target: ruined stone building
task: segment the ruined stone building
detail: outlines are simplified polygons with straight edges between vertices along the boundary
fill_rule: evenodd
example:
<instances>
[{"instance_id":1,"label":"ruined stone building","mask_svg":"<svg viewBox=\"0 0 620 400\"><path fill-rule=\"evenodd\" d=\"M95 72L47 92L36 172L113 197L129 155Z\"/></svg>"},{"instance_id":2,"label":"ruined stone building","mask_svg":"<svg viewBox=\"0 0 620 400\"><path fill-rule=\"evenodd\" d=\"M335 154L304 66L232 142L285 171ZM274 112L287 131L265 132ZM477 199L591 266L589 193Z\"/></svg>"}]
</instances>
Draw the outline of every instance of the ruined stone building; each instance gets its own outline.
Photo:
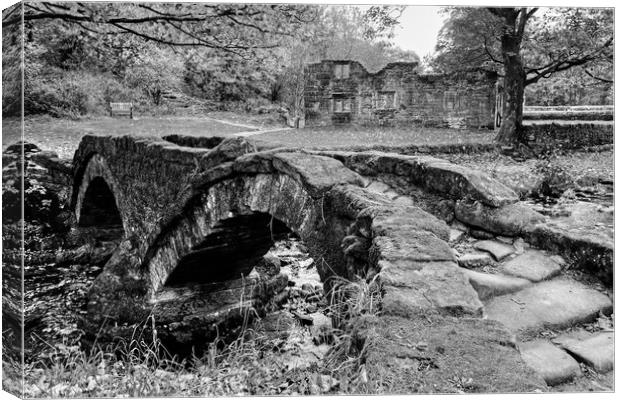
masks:
<instances>
[{"instance_id":1,"label":"ruined stone building","mask_svg":"<svg viewBox=\"0 0 620 400\"><path fill-rule=\"evenodd\" d=\"M307 66L304 96L306 126L341 124L380 125L408 125L418 123L427 126L447 126L455 128L493 128L496 97L495 92L496 76L481 72L471 73L465 76L429 75L422 75L417 72L418 63L412 62L400 62L390 63L376 73L369 73L359 62L348 60L325 60Z\"/></svg>"}]
</instances>

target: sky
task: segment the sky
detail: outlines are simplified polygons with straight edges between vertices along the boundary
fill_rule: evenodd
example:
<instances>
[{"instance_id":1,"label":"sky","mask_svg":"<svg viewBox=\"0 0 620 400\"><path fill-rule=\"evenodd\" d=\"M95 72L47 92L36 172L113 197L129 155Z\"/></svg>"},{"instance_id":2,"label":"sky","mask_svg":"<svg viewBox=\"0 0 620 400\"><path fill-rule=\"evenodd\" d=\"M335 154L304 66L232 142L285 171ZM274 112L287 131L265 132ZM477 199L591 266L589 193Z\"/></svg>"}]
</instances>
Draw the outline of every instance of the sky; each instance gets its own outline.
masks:
<instances>
[{"instance_id":1,"label":"sky","mask_svg":"<svg viewBox=\"0 0 620 400\"><path fill-rule=\"evenodd\" d=\"M428 54L433 53L437 38L438 33L443 24L443 18L439 14L440 7L436 6L407 6L400 19L400 26L396 27L394 32L395 36L393 40L396 45L406 50L413 50L421 59Z\"/></svg>"}]
</instances>

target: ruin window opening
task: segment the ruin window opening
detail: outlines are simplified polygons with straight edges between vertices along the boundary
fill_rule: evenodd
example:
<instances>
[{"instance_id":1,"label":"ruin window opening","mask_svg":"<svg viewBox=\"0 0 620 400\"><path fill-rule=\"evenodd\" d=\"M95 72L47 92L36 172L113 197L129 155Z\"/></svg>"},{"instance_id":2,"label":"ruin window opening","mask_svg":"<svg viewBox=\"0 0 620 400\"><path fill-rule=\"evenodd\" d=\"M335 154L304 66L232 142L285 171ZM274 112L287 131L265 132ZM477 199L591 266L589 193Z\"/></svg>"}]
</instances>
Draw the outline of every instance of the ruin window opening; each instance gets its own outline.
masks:
<instances>
[{"instance_id":1,"label":"ruin window opening","mask_svg":"<svg viewBox=\"0 0 620 400\"><path fill-rule=\"evenodd\" d=\"M350 75L350 68L349 64L335 64L334 67L334 75L335 79L348 79Z\"/></svg>"},{"instance_id":2,"label":"ruin window opening","mask_svg":"<svg viewBox=\"0 0 620 400\"><path fill-rule=\"evenodd\" d=\"M351 101L350 99L347 99L343 100L343 112L351 113Z\"/></svg>"},{"instance_id":3,"label":"ruin window opening","mask_svg":"<svg viewBox=\"0 0 620 400\"><path fill-rule=\"evenodd\" d=\"M409 106L411 106L415 105L415 98L414 91L411 89L407 91L408 102L407 102Z\"/></svg>"},{"instance_id":4,"label":"ruin window opening","mask_svg":"<svg viewBox=\"0 0 620 400\"><path fill-rule=\"evenodd\" d=\"M339 100L341 99L337 100L334 100L334 112L342 112L343 110L343 100Z\"/></svg>"},{"instance_id":5,"label":"ruin window opening","mask_svg":"<svg viewBox=\"0 0 620 400\"><path fill-rule=\"evenodd\" d=\"M452 91L453 92L446 92L444 95L444 100L445 102L444 107L448 110L452 110L458 108L459 104L458 103L459 101L457 93Z\"/></svg>"},{"instance_id":6,"label":"ruin window opening","mask_svg":"<svg viewBox=\"0 0 620 400\"><path fill-rule=\"evenodd\" d=\"M395 108L395 91L384 91L378 93L377 100L377 106L376 108L380 110L393 109Z\"/></svg>"},{"instance_id":7,"label":"ruin window opening","mask_svg":"<svg viewBox=\"0 0 620 400\"><path fill-rule=\"evenodd\" d=\"M351 113L353 106L353 99L349 97L344 93L338 92L334 92L336 93L332 93L332 97L331 101L332 107L332 113Z\"/></svg>"}]
</instances>

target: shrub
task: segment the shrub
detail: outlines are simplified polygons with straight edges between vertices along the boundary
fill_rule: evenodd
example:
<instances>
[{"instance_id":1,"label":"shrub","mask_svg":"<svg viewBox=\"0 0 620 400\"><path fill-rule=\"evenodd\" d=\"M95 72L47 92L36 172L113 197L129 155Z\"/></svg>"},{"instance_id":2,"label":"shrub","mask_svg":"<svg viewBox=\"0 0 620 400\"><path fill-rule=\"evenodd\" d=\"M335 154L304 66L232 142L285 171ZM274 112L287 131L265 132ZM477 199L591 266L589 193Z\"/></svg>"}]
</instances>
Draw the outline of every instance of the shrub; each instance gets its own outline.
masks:
<instances>
[{"instance_id":1,"label":"shrub","mask_svg":"<svg viewBox=\"0 0 620 400\"><path fill-rule=\"evenodd\" d=\"M149 52L141 55L133 64L130 68L127 68L124 74L124 81L126 85L136 91L140 91L147 101L159 107L163 95L166 91L173 90L179 90L181 83L181 76L183 72L183 63L176 57L172 57L164 51L153 46L149 48Z\"/></svg>"},{"instance_id":2,"label":"shrub","mask_svg":"<svg viewBox=\"0 0 620 400\"><path fill-rule=\"evenodd\" d=\"M541 175L541 181L538 187L535 191L538 195L548 197L558 198L568 189L574 186L575 184L572 174L565 168L556 161L554 159L554 155L549 158L539 161L535 167L535 172Z\"/></svg>"},{"instance_id":3,"label":"shrub","mask_svg":"<svg viewBox=\"0 0 620 400\"><path fill-rule=\"evenodd\" d=\"M523 135L528 139L530 147L535 147L537 153L557 153L561 150L565 150L604 145L613 143L614 132L614 128L613 124L600 124L584 123L566 124L562 125L554 123L550 124L543 123L523 126Z\"/></svg>"},{"instance_id":4,"label":"shrub","mask_svg":"<svg viewBox=\"0 0 620 400\"><path fill-rule=\"evenodd\" d=\"M76 118L89 114L96 115L108 114L110 102L133 102L138 109L147 110L153 105L159 104L162 92L167 88L178 86L180 72L176 70L178 63L163 61L165 56L156 51L144 60L140 60L121 73L104 72L92 66L71 65L73 70L49 64L49 52L43 47L36 44L29 44L26 48L26 60L24 74L24 114L48 114L55 117ZM7 73L2 76L6 82L17 72L13 71L12 75ZM14 89L10 95L12 100L16 95ZM5 107L5 113L11 110Z\"/></svg>"},{"instance_id":5,"label":"shrub","mask_svg":"<svg viewBox=\"0 0 620 400\"><path fill-rule=\"evenodd\" d=\"M55 117L76 118L89 114L96 115L107 115L109 102L120 101L131 101L139 103L148 103L148 99L144 98L139 91L133 90L125 86L109 74L95 74L84 71L75 71L69 72L57 70L56 73L41 75L34 73L26 78L24 96L24 106L25 114L48 114Z\"/></svg>"}]
</instances>

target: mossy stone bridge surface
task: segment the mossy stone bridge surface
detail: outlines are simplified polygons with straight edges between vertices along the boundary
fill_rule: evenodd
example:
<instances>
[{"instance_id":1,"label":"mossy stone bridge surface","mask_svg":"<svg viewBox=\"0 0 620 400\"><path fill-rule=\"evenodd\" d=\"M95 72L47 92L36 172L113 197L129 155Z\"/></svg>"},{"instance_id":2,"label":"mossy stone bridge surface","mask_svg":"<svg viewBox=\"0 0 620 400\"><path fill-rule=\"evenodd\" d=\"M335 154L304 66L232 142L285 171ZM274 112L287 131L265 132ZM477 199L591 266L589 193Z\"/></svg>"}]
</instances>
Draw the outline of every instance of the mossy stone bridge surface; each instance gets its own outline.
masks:
<instances>
[{"instance_id":1,"label":"mossy stone bridge surface","mask_svg":"<svg viewBox=\"0 0 620 400\"><path fill-rule=\"evenodd\" d=\"M394 379L403 379L402 356L415 359L405 345L386 339L398 334L389 327L401 330L414 320L415 329L460 335L476 345L468 350L444 344L443 357L460 357L456 365L495 377L489 390L514 391L532 390L541 386L541 380L523 365L511 335L496 322L482 319L483 306L476 292L458 265L448 241L450 232L446 223L415 205L395 201L370 189L371 177L379 173L410 177L414 184L465 206L472 202L485 211L474 215L493 219L493 211L514 206L518 199L513 191L484 174L427 156L399 156L376 153L313 152L288 149L258 151L251 142L241 138L215 139L210 147L185 147L154 137L85 135L75 155L72 203L78 227L102 227L104 232L116 232L120 244L93 285L89 294L87 331L97 333L103 324L111 335L125 335L153 314L163 335L169 334L179 341L193 342L228 314L259 304L287 282L278 275L257 277L251 272L276 239L294 234L304 242L328 290L336 278L373 280L380 286L381 310L378 319L359 321L356 328L370 346L368 356L378 374L392 374ZM502 366L481 364L474 353L485 346L502 359ZM524 225L510 221L508 225L523 234ZM519 372L504 379L498 370ZM503 227L501 214L494 223Z\"/></svg>"}]
</instances>

